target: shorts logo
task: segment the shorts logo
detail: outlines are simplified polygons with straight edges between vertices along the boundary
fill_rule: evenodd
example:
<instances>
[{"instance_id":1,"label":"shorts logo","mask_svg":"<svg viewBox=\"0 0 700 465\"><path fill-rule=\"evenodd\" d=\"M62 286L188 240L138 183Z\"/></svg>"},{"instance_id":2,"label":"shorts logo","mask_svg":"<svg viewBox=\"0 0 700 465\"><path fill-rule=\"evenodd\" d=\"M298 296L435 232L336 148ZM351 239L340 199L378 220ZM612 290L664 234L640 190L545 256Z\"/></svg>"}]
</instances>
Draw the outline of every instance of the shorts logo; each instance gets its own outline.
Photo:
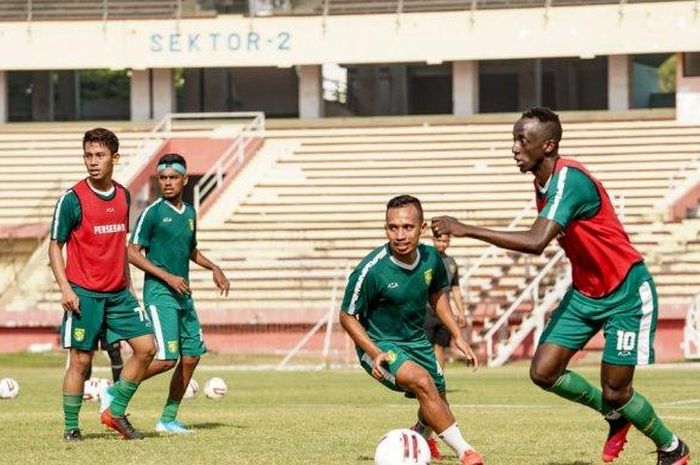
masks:
<instances>
[{"instance_id":1,"label":"shorts logo","mask_svg":"<svg viewBox=\"0 0 700 465\"><path fill-rule=\"evenodd\" d=\"M194 231L194 219L189 219L188 222L189 226L191 231Z\"/></svg>"},{"instance_id":2,"label":"shorts logo","mask_svg":"<svg viewBox=\"0 0 700 465\"><path fill-rule=\"evenodd\" d=\"M429 269L424 272L425 285L429 286L432 280L433 273L433 269Z\"/></svg>"},{"instance_id":3,"label":"shorts logo","mask_svg":"<svg viewBox=\"0 0 700 465\"><path fill-rule=\"evenodd\" d=\"M170 341L168 341L167 344L168 351L172 353L177 353L178 351L178 341L174 340Z\"/></svg>"},{"instance_id":4,"label":"shorts logo","mask_svg":"<svg viewBox=\"0 0 700 465\"><path fill-rule=\"evenodd\" d=\"M80 342L84 341L85 337L85 329L83 328L75 328L73 333L73 337L75 341Z\"/></svg>"},{"instance_id":5,"label":"shorts logo","mask_svg":"<svg viewBox=\"0 0 700 465\"><path fill-rule=\"evenodd\" d=\"M387 360L389 364L393 364L396 360L397 358L397 354L393 351L388 351L387 354Z\"/></svg>"},{"instance_id":6,"label":"shorts logo","mask_svg":"<svg viewBox=\"0 0 700 465\"><path fill-rule=\"evenodd\" d=\"M399 284L397 282L393 282L387 285L388 289L394 289L399 287Z\"/></svg>"}]
</instances>

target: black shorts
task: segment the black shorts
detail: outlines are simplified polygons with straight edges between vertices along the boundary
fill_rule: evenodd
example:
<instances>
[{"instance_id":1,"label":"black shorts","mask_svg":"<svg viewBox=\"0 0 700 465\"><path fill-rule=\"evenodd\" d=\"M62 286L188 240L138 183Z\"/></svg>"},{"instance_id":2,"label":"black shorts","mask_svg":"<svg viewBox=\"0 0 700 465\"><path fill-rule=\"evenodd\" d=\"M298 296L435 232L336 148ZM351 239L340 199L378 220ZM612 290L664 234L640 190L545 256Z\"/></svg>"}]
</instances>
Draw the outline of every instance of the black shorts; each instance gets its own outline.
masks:
<instances>
[{"instance_id":1,"label":"black shorts","mask_svg":"<svg viewBox=\"0 0 700 465\"><path fill-rule=\"evenodd\" d=\"M425 327L426 334L430 342L434 345L436 344L443 347L449 347L451 340L451 335L449 331L445 325L441 324L436 324L432 325L429 325Z\"/></svg>"}]
</instances>

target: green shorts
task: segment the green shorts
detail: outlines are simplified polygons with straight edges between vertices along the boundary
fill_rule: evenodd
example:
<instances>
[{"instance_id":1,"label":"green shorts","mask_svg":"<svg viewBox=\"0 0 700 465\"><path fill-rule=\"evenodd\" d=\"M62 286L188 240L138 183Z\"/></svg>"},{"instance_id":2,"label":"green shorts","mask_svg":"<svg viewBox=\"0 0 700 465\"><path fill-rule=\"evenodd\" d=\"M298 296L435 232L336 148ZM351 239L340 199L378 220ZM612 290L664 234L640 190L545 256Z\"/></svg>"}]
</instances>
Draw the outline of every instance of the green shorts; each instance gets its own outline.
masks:
<instances>
[{"instance_id":1,"label":"green shorts","mask_svg":"<svg viewBox=\"0 0 700 465\"><path fill-rule=\"evenodd\" d=\"M429 373L435 384L439 392L442 393L446 391L446 385L443 372L436 358L432 345L427 339L421 341L403 342L402 343L381 341L375 343L382 351L388 353L389 357L389 363L382 367L383 378L381 381L383 385L395 391L405 392L407 397L415 397L412 393L408 392L396 383L396 375L403 363L410 360L423 368ZM358 347L357 352L361 365L367 373L371 375L373 362L372 358Z\"/></svg>"},{"instance_id":2,"label":"green shorts","mask_svg":"<svg viewBox=\"0 0 700 465\"><path fill-rule=\"evenodd\" d=\"M153 297L144 300L152 321L158 349L155 359L160 360L177 360L181 355L188 356L199 356L207 352L203 337L202 330L191 298L177 300L163 297Z\"/></svg>"},{"instance_id":3,"label":"green shorts","mask_svg":"<svg viewBox=\"0 0 700 465\"><path fill-rule=\"evenodd\" d=\"M622 284L611 294L598 300L585 296L573 289L569 290L552 316L539 342L553 344L574 350L582 349L597 332L603 329L605 340L603 362L614 365L645 365L654 363L655 356L653 344L658 318L658 300L655 284L643 262L633 266Z\"/></svg>"},{"instance_id":4,"label":"green shorts","mask_svg":"<svg viewBox=\"0 0 700 465\"><path fill-rule=\"evenodd\" d=\"M86 290L78 286L71 286L79 299L80 316L73 312L65 312L61 328L61 339L64 348L73 348L85 351L96 351L103 329L106 342L110 344L118 341L132 339L140 336L154 334L148 315L139 305L132 293L127 289L118 292L104 293Z\"/></svg>"}]
</instances>

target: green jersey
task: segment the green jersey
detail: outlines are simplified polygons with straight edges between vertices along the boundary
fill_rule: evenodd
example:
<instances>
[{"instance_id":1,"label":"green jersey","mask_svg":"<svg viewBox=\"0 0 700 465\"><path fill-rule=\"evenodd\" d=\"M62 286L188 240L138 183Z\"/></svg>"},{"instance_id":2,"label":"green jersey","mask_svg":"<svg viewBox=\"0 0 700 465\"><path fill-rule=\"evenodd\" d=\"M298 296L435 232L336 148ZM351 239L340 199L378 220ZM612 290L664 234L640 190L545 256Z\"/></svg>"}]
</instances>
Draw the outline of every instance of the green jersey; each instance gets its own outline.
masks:
<instances>
[{"instance_id":1,"label":"green jersey","mask_svg":"<svg viewBox=\"0 0 700 465\"><path fill-rule=\"evenodd\" d=\"M546 203L539 213L539 217L555 221L562 229L566 228L572 221L591 218L599 212L601 205L600 196L597 188L591 179L578 169L566 169L563 180L561 170L553 174L544 187L538 186L539 194L546 197Z\"/></svg>"},{"instance_id":2,"label":"green jersey","mask_svg":"<svg viewBox=\"0 0 700 465\"><path fill-rule=\"evenodd\" d=\"M191 253L196 247L196 213L193 207L184 203L179 210L165 199L159 198L145 209L138 219L130 240L131 243L143 246L146 251L146 257L150 262L172 274L183 278L189 281L189 264ZM166 297L171 296L177 300L181 299L178 294L158 278L146 272L144 284L144 300L149 301L155 297Z\"/></svg>"},{"instance_id":3,"label":"green jersey","mask_svg":"<svg viewBox=\"0 0 700 465\"><path fill-rule=\"evenodd\" d=\"M354 270L349 279L341 308L344 312L356 316L373 341L413 342L426 339L424 323L429 296L437 292L443 292L449 285L448 276L442 258L434 247L422 244L418 246L415 264L408 265L398 261L392 256L388 243L371 252Z\"/></svg>"}]
</instances>

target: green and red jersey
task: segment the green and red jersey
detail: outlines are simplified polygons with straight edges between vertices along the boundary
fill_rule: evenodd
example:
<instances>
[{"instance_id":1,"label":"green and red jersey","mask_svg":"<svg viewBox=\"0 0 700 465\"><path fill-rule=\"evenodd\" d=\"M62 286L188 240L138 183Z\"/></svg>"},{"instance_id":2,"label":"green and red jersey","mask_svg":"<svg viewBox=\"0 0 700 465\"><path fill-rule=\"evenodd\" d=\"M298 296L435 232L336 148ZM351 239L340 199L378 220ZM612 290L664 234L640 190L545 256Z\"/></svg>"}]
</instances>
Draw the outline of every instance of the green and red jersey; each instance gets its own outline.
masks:
<instances>
[{"instance_id":1,"label":"green and red jersey","mask_svg":"<svg viewBox=\"0 0 700 465\"><path fill-rule=\"evenodd\" d=\"M564 158L558 158L551 178L543 188L535 181L536 199L539 216L556 222L563 230L558 239L572 265L573 287L587 297L600 298L609 295L621 284L634 264L644 261L642 255L633 247L616 214L613 204L601 182L592 176L579 162Z\"/></svg>"}]
</instances>

